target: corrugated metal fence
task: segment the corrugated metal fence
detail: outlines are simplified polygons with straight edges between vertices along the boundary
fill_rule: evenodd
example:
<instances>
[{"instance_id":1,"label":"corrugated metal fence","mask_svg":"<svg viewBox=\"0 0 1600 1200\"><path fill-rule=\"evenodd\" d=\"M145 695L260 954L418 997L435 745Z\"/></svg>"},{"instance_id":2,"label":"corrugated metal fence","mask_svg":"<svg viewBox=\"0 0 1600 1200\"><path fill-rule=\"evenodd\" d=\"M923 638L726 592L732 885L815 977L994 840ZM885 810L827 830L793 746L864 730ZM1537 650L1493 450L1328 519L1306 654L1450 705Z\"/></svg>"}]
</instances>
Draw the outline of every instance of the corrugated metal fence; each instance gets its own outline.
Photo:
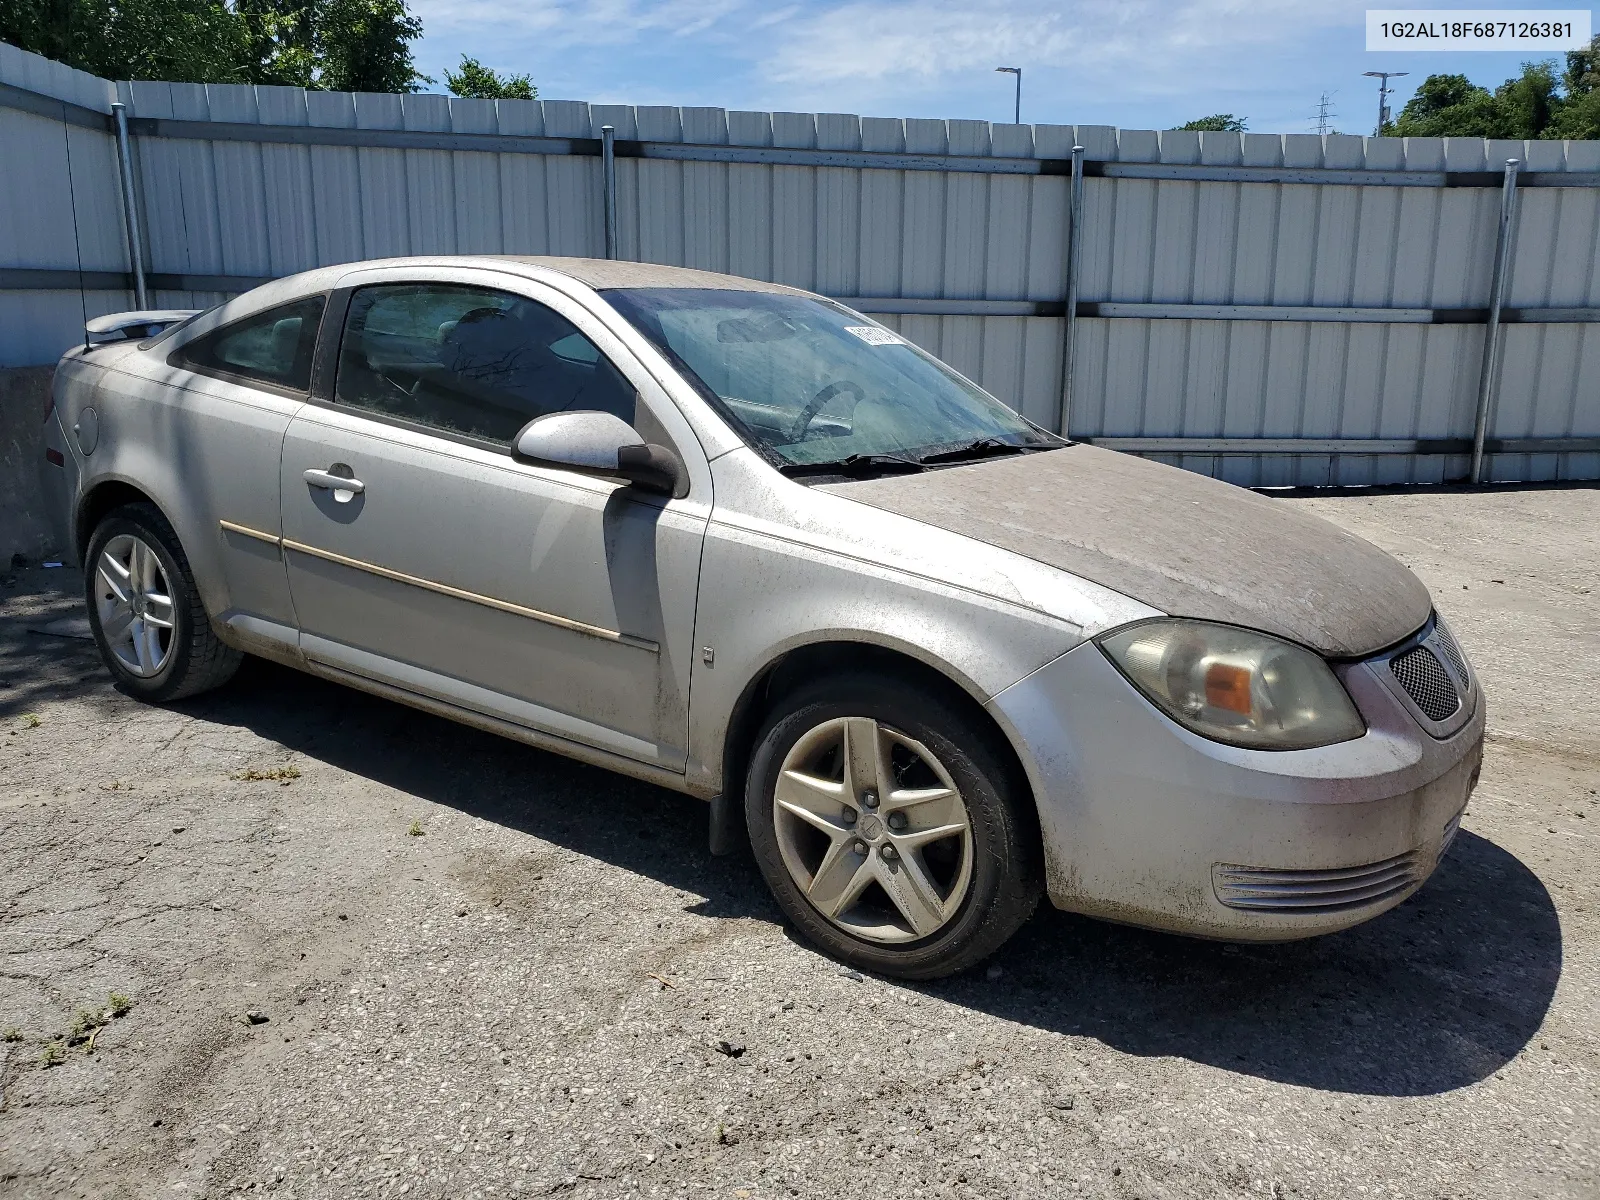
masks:
<instances>
[{"instance_id":1,"label":"corrugated metal fence","mask_svg":"<svg viewBox=\"0 0 1600 1200\"><path fill-rule=\"evenodd\" d=\"M1209 134L779 113L309 92L282 88L105 82L0 44L0 363L49 362L79 334L83 317L134 305L113 104L128 118L134 197L152 306L204 306L268 278L323 264L397 254L502 252L603 256L606 246L601 130L615 129L617 254L777 280L819 291L878 315L1043 424L1061 421L1073 146L1082 146L1083 216L1076 278L1071 433L1257 485L1436 481L1465 475L1480 393L1506 159L1520 162L1486 465L1495 479L1600 477L1600 143Z\"/></svg>"}]
</instances>

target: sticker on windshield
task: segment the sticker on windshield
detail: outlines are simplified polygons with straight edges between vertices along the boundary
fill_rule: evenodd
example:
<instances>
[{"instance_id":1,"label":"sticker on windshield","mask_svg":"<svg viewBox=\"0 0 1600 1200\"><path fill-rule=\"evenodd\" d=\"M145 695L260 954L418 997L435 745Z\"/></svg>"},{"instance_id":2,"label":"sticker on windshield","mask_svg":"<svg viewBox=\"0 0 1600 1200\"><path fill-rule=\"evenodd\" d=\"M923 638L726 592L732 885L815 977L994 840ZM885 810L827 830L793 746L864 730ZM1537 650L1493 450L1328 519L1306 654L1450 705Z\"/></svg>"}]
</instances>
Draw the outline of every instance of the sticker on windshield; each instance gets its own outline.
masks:
<instances>
[{"instance_id":1,"label":"sticker on windshield","mask_svg":"<svg viewBox=\"0 0 1600 1200\"><path fill-rule=\"evenodd\" d=\"M880 346L885 345L902 345L906 344L904 340L896 334L886 329L874 326L859 326L857 327L845 327L845 332L852 334L870 345Z\"/></svg>"}]
</instances>

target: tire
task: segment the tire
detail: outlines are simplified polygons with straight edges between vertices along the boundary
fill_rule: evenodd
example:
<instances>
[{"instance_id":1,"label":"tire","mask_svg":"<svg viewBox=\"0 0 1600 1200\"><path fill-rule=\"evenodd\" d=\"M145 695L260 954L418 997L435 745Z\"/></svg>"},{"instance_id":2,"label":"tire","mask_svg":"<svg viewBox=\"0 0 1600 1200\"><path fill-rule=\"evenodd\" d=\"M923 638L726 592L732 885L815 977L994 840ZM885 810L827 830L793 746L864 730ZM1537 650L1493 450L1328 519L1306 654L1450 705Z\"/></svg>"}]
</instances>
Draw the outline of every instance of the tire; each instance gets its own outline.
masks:
<instances>
[{"instance_id":1,"label":"tire","mask_svg":"<svg viewBox=\"0 0 1600 1200\"><path fill-rule=\"evenodd\" d=\"M880 676L850 675L809 683L781 699L759 733L746 780L745 807L751 845L763 875L786 916L808 939L832 956L864 970L910 980L934 979L970 968L997 950L1033 912L1043 891L1042 855L1032 799L995 735L974 715L937 694ZM886 789L868 786L887 769L893 781ZM847 775L846 759L863 764ZM917 840L951 830L918 847Z\"/></svg>"},{"instance_id":2,"label":"tire","mask_svg":"<svg viewBox=\"0 0 1600 1200\"><path fill-rule=\"evenodd\" d=\"M220 641L211 627L181 543L164 515L151 503L136 503L118 507L101 520L90 538L85 563L85 588L90 626L102 657L119 686L139 699L160 703L195 695L225 684L239 668L243 655Z\"/></svg>"}]
</instances>

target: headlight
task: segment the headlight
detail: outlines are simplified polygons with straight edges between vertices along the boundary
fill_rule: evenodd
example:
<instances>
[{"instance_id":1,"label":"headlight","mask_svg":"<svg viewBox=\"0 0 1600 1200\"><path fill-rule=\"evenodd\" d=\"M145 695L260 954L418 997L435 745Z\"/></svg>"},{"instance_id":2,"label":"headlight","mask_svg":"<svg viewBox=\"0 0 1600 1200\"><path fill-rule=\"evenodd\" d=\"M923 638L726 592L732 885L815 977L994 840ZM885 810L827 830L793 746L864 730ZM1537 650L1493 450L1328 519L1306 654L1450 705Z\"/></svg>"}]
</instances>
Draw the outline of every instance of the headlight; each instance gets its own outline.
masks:
<instances>
[{"instance_id":1,"label":"headlight","mask_svg":"<svg viewBox=\"0 0 1600 1200\"><path fill-rule=\"evenodd\" d=\"M1349 697L1324 660L1309 650L1268 635L1226 625L1182 619L1157 619L1108 634L1097 641L1103 651L1148 698L1179 723L1208 738L1248 748L1281 750L1317 747L1359 738L1366 726Z\"/></svg>"}]
</instances>

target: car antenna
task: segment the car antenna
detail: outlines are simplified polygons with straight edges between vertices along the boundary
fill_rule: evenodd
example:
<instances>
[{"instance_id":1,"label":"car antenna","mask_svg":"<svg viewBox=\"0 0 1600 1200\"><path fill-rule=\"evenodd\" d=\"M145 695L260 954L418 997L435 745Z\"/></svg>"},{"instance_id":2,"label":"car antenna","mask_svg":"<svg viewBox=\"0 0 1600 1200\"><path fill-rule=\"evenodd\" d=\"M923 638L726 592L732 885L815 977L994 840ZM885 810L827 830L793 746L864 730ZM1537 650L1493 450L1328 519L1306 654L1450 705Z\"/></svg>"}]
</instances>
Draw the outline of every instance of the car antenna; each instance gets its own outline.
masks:
<instances>
[{"instance_id":1,"label":"car antenna","mask_svg":"<svg viewBox=\"0 0 1600 1200\"><path fill-rule=\"evenodd\" d=\"M86 297L84 285L80 236L77 219L75 190L72 170L69 125L66 102L62 101L62 122L70 203L76 256L84 346L86 353L91 347L87 323Z\"/></svg>"}]
</instances>

